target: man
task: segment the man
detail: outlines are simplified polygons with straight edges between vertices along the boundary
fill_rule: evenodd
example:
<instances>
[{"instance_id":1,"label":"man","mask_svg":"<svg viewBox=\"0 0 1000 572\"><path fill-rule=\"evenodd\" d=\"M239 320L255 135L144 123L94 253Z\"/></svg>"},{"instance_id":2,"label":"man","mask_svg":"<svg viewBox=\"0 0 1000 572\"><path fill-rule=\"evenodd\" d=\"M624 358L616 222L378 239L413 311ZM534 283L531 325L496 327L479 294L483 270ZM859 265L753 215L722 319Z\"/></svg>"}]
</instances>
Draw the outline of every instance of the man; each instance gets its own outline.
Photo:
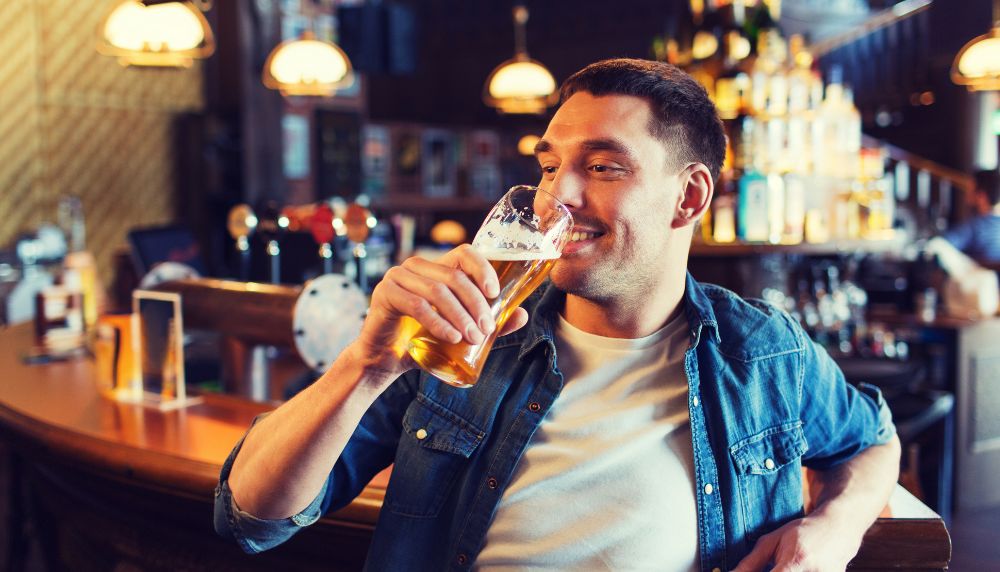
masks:
<instances>
[{"instance_id":1,"label":"man","mask_svg":"<svg viewBox=\"0 0 1000 572\"><path fill-rule=\"evenodd\" d=\"M348 504L378 471L395 462L366 566L373 570L520 570L540 568L570 570L760 570L771 565L783 570L840 570L855 554L865 531L884 506L896 479L900 450L878 391L849 387L828 356L810 342L788 316L761 303L749 303L722 289L697 283L685 271L694 224L708 207L725 149L723 129L704 90L686 74L667 64L623 59L596 63L570 77L562 87L562 104L536 148L544 188L562 200L574 215L574 237L552 271L551 279L518 310L495 345L477 386L456 390L416 370L396 340L401 318L409 314L442 338L477 343L492 329L485 300L497 293L496 277L485 259L468 247L457 247L436 264L413 258L388 273L375 292L362 334L319 381L255 425L224 466L216 503L216 528L252 552L277 544L327 510ZM817 507L803 519L801 465L820 469L824 487Z\"/></svg>"},{"instance_id":2,"label":"man","mask_svg":"<svg viewBox=\"0 0 1000 572\"><path fill-rule=\"evenodd\" d=\"M976 216L955 227L943 235L946 240L980 264L992 266L1000 265L1000 175L997 170L980 170L973 175L976 185L973 199Z\"/></svg>"}]
</instances>

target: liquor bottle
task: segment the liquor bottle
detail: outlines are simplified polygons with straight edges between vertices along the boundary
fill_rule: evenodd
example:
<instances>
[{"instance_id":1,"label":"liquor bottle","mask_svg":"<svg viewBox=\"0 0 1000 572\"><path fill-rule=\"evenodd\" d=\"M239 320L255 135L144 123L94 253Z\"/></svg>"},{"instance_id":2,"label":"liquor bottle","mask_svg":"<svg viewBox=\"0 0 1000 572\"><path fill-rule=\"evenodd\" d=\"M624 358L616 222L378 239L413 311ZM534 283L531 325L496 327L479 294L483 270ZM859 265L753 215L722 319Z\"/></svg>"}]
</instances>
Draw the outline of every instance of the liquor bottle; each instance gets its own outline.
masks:
<instances>
[{"instance_id":1,"label":"liquor bottle","mask_svg":"<svg viewBox=\"0 0 1000 572\"><path fill-rule=\"evenodd\" d=\"M824 100L819 109L818 120L819 137L813 142L819 147L817 151L822 160L819 166L819 175L827 177L839 177L845 170L843 148L846 137L841 133L844 129L843 98L843 86L837 81L833 81L826 86Z\"/></svg>"},{"instance_id":2,"label":"liquor bottle","mask_svg":"<svg viewBox=\"0 0 1000 572\"><path fill-rule=\"evenodd\" d=\"M860 113L854 103L853 90L849 88L844 88L841 112L843 117L842 142L842 149L845 170L844 176L854 179L860 178L861 164L862 124Z\"/></svg>"},{"instance_id":3,"label":"liquor bottle","mask_svg":"<svg viewBox=\"0 0 1000 572\"><path fill-rule=\"evenodd\" d=\"M767 185L766 178L760 168L760 155L757 135L761 128L753 116L746 116L739 122L738 148L735 153L736 165L739 175L736 191L736 214L737 222L736 231L738 240L752 242L766 242L769 234L766 203L767 195Z\"/></svg>"},{"instance_id":4,"label":"liquor bottle","mask_svg":"<svg viewBox=\"0 0 1000 572\"><path fill-rule=\"evenodd\" d=\"M766 176L766 187L767 241L773 244L779 244L782 240L785 227L785 186L783 177L776 172L772 172Z\"/></svg>"},{"instance_id":5,"label":"liquor bottle","mask_svg":"<svg viewBox=\"0 0 1000 572\"><path fill-rule=\"evenodd\" d=\"M800 172L790 171L784 175L784 226L781 241L787 244L800 244L804 238L804 229L806 213L806 179Z\"/></svg>"},{"instance_id":6,"label":"liquor bottle","mask_svg":"<svg viewBox=\"0 0 1000 572\"><path fill-rule=\"evenodd\" d=\"M710 240L719 243L732 243L737 239L736 229L737 193L735 189L736 184L732 176L727 176L722 179L719 192L712 201L711 217L712 223Z\"/></svg>"}]
</instances>

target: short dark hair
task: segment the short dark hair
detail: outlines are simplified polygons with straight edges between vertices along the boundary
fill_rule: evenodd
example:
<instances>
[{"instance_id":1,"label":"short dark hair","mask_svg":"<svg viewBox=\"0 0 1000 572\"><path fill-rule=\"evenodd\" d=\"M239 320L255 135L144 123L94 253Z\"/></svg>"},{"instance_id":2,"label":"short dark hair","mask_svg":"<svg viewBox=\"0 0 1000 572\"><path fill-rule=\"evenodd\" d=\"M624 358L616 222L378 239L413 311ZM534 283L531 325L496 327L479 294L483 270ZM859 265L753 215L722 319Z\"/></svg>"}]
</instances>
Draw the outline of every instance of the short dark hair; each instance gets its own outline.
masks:
<instances>
[{"instance_id":1,"label":"short dark hair","mask_svg":"<svg viewBox=\"0 0 1000 572\"><path fill-rule=\"evenodd\" d=\"M977 190L983 193L991 205L995 205L1000 204L1000 173L996 169L992 170L982 170L974 172L974 178Z\"/></svg>"},{"instance_id":2,"label":"short dark hair","mask_svg":"<svg viewBox=\"0 0 1000 572\"><path fill-rule=\"evenodd\" d=\"M644 98L651 103L654 117L648 129L653 136L668 144L680 143L675 151L681 153L680 162L697 162L705 164L716 181L726 154L726 134L717 110L704 88L688 74L668 63L636 59L621 58L600 61L587 66L564 81L560 91L560 99L563 103L577 92L584 91L596 96L611 95L626 95Z\"/></svg>"}]
</instances>

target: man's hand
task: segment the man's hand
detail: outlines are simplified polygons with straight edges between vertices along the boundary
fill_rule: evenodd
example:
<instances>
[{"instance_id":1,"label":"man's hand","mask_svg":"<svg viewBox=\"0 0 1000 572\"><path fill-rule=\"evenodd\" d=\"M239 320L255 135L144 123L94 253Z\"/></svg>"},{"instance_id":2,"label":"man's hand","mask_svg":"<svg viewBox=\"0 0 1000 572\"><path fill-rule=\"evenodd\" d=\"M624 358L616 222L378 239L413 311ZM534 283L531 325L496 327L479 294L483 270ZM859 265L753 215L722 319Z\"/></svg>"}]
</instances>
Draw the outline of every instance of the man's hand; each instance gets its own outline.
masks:
<instances>
[{"instance_id":1,"label":"man's hand","mask_svg":"<svg viewBox=\"0 0 1000 572\"><path fill-rule=\"evenodd\" d=\"M488 300L500 294L497 275L486 259L469 245L462 245L450 251L435 262L416 257L410 258L401 265L390 269L373 292L369 313L354 349L356 357L395 378L416 365L406 352L406 342L415 331L414 322L424 327L433 335L444 341L455 343L462 341L472 344L482 343L496 328ZM518 307L500 334L508 334L527 323L527 312Z\"/></svg>"},{"instance_id":2,"label":"man's hand","mask_svg":"<svg viewBox=\"0 0 1000 572\"><path fill-rule=\"evenodd\" d=\"M773 565L774 572L842 572L860 548L860 539L845 533L830 522L819 518L807 516L790 522L779 528L759 538L753 549L732 572L757 572L765 569L769 565Z\"/></svg>"},{"instance_id":3,"label":"man's hand","mask_svg":"<svg viewBox=\"0 0 1000 572\"><path fill-rule=\"evenodd\" d=\"M843 571L859 549L864 535L885 506L895 485L899 470L900 448L898 437L894 435L887 443L870 447L834 469L812 473L817 482L809 485L819 489L815 506L806 517L793 521L761 537L751 551L739 564L733 572L757 572L772 563L775 571Z\"/></svg>"}]
</instances>

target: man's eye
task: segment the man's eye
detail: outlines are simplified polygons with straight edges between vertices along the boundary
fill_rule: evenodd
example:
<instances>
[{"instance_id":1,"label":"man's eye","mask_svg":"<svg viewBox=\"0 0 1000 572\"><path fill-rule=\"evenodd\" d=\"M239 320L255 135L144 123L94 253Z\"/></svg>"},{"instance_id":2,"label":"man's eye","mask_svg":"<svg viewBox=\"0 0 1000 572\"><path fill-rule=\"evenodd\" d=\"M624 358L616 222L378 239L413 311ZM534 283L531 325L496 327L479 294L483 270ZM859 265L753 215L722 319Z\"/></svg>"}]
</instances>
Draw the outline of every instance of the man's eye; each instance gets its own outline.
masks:
<instances>
[{"instance_id":1,"label":"man's eye","mask_svg":"<svg viewBox=\"0 0 1000 572\"><path fill-rule=\"evenodd\" d=\"M604 164L594 164L588 167L589 170L595 173L603 174L616 173L622 172L624 169L617 167Z\"/></svg>"},{"instance_id":2,"label":"man's eye","mask_svg":"<svg viewBox=\"0 0 1000 572\"><path fill-rule=\"evenodd\" d=\"M557 170L557 167L551 166L542 166L541 168L541 172L548 175L555 174Z\"/></svg>"}]
</instances>

